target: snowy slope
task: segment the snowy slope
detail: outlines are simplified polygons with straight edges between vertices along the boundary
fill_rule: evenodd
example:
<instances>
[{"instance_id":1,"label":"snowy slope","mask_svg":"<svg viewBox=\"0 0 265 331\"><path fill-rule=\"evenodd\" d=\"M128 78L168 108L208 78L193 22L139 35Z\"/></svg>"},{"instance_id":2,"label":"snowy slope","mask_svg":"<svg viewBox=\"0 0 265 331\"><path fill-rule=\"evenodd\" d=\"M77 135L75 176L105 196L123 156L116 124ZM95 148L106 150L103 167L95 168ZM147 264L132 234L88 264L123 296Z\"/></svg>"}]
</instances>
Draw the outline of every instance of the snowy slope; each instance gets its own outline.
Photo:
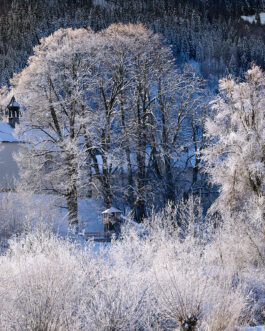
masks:
<instances>
[{"instance_id":1,"label":"snowy slope","mask_svg":"<svg viewBox=\"0 0 265 331\"><path fill-rule=\"evenodd\" d=\"M20 142L15 138L14 133L14 129L6 122L0 122L0 142Z\"/></svg>"},{"instance_id":2,"label":"snowy slope","mask_svg":"<svg viewBox=\"0 0 265 331\"><path fill-rule=\"evenodd\" d=\"M102 201L98 199L86 199L82 198L84 199L79 199L79 203L78 208L79 206L80 228L81 228L88 232L103 232L104 230L104 225L102 220L102 216L101 214L104 209Z\"/></svg>"}]
</instances>

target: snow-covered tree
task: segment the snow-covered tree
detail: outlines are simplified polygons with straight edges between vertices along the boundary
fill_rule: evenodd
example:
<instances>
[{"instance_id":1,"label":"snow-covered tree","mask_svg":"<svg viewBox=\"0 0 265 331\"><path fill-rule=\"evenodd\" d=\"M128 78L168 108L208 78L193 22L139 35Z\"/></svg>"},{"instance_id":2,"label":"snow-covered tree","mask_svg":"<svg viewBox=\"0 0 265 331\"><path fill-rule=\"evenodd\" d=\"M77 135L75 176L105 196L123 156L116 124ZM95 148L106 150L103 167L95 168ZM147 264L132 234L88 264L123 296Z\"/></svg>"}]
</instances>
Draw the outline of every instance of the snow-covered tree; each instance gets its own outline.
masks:
<instances>
[{"instance_id":1,"label":"snow-covered tree","mask_svg":"<svg viewBox=\"0 0 265 331\"><path fill-rule=\"evenodd\" d=\"M198 145L198 134L191 133L198 127L198 114L203 104L202 97L204 93L200 79L188 66L181 73L176 66L172 51L163 41L160 35L154 33L146 28L141 24L113 24L107 29L102 31L98 36L102 41L102 47L99 51L100 57L98 95L96 100L98 116L93 131L98 133L92 138L94 149L100 157L96 159L92 154L92 166L97 174L100 168L99 159L102 165L102 174L97 177L101 179L104 196L108 191L109 197L105 200L109 203L122 188L123 195L127 195L130 206L135 209L135 215L138 220L142 219L146 212L146 201L152 202L156 200L159 194L161 200L175 200L176 180L176 168L181 157L183 167L190 154L182 152L192 146L191 151L195 150ZM125 187L119 187L116 191L114 182L117 178L114 173L123 171L125 175ZM91 123L88 123L87 130L91 133ZM88 150L90 154L93 149L88 144Z\"/></svg>"},{"instance_id":2,"label":"snow-covered tree","mask_svg":"<svg viewBox=\"0 0 265 331\"><path fill-rule=\"evenodd\" d=\"M12 80L13 90L18 100L26 109L19 131L22 139L29 144L29 148L20 157L22 171L21 175L32 189L46 189L66 197L69 216L69 223L78 223L77 200L80 173L81 169L85 167L80 146L80 137L83 130L84 120L90 110L88 101L90 92L93 87L91 78L95 60L93 48L94 34L90 29L62 29L42 40L40 44L34 48L34 55L29 59L27 67Z\"/></svg>"},{"instance_id":3,"label":"snow-covered tree","mask_svg":"<svg viewBox=\"0 0 265 331\"><path fill-rule=\"evenodd\" d=\"M206 135L210 140L209 146L205 150L206 171L210 174L210 178L213 184L217 184L220 188L220 195L214 205L221 213L230 212L235 212L252 209L254 219L256 216L265 223L265 110L265 74L258 66L252 65L251 69L247 71L244 82L237 82L231 77L220 80L220 94L213 103L213 109L215 113L212 118L208 118L206 125Z\"/></svg>"},{"instance_id":4,"label":"snow-covered tree","mask_svg":"<svg viewBox=\"0 0 265 331\"><path fill-rule=\"evenodd\" d=\"M135 211L135 216L140 222L146 214L147 200L150 205L159 198L163 202L176 199L176 167L185 167L195 151L194 170L198 171L198 154L200 134L198 132L198 114L204 103L201 81L195 73L186 68L181 73L176 67L171 49L163 43L161 36L152 32L140 24L114 24L107 29L95 34L89 29L62 29L42 40L39 46L35 47L34 54L29 60L28 66L12 80L13 87L12 91L26 110L19 130L25 142L31 143L30 148L22 153L20 160L23 177L33 190L49 190L66 197L71 223L77 223L77 199L81 186L89 184L89 176L80 175L89 167L95 184L107 208L116 197L129 204ZM33 179L32 172L37 174Z\"/></svg>"}]
</instances>

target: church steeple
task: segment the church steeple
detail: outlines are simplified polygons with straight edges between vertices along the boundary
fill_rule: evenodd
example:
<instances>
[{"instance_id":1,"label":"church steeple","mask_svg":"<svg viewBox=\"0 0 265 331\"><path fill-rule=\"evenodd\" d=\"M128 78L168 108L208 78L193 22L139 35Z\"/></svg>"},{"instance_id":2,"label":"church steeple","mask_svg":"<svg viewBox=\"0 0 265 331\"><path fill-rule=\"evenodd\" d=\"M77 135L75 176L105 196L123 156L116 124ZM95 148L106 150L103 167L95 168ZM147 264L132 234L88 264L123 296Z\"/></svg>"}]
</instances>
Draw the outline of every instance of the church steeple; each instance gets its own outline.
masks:
<instances>
[{"instance_id":1,"label":"church steeple","mask_svg":"<svg viewBox=\"0 0 265 331\"><path fill-rule=\"evenodd\" d=\"M18 103L16 101L14 95L11 99L11 100L7 107L8 109L8 120L11 127L14 128L16 124L19 124L20 111L20 107Z\"/></svg>"}]
</instances>

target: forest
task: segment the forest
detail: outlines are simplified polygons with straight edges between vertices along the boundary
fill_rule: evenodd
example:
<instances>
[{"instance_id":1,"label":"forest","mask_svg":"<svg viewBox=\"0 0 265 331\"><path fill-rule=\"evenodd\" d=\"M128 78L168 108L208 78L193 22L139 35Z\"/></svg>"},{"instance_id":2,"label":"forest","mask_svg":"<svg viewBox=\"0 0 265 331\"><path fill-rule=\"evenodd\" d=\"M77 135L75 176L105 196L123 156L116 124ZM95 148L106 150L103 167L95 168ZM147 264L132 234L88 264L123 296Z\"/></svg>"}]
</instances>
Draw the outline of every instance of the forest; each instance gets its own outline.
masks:
<instances>
[{"instance_id":1,"label":"forest","mask_svg":"<svg viewBox=\"0 0 265 331\"><path fill-rule=\"evenodd\" d=\"M262 0L218 1L205 0L175 1L87 0L65 1L14 0L0 2L0 99L1 121L6 124L9 101L14 99L20 110L14 134L21 147L13 156L20 172L12 189L2 187L0 194L0 303L0 330L150 330L215 331L249 330L265 323L265 44L263 16L265 4ZM84 217L115 206L126 216L119 233L103 243L84 237ZM253 24L241 18L253 15ZM84 202L91 204L83 211Z\"/></svg>"},{"instance_id":2,"label":"forest","mask_svg":"<svg viewBox=\"0 0 265 331\"><path fill-rule=\"evenodd\" d=\"M175 57L181 62L192 60L199 62L201 72L213 88L217 87L218 79L230 73L240 76L247 70L249 63L254 62L259 66L264 66L264 30L259 20L256 24L246 24L240 17L244 15L256 15L264 10L264 0L240 0L235 1L193 0L186 1L158 0L139 1L127 0L106 1L100 0L65 0L19 0L7 1L1 0L0 33L0 59L1 85L6 84L14 72L18 72L23 69L34 46L38 44L40 39L59 29L68 27L79 28L90 26L95 31L106 28L112 23L142 23L155 32L161 33L172 46Z\"/></svg>"}]
</instances>

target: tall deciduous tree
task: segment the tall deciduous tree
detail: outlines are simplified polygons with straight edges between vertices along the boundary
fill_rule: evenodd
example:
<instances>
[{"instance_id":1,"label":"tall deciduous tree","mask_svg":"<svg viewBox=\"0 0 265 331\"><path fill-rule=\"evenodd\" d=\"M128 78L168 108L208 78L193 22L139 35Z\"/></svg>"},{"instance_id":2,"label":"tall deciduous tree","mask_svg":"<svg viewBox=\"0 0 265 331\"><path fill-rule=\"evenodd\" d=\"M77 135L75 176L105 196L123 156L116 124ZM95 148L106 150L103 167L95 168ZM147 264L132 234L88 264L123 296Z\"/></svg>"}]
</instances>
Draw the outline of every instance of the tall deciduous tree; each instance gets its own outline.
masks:
<instances>
[{"instance_id":1,"label":"tall deciduous tree","mask_svg":"<svg viewBox=\"0 0 265 331\"><path fill-rule=\"evenodd\" d=\"M197 136L194 132L196 117L202 103L200 79L189 71L180 72L176 67L171 49L163 43L161 36L150 31L141 24L114 24L107 29L95 34L90 30L61 29L49 37L41 40L41 44L34 49L34 54L30 59L27 67L13 79L13 90L20 103L26 107L25 117L20 128L25 140L30 142L31 148L27 151L28 157L21 157L25 170L22 175L32 187L41 189L46 188L66 197L71 222L77 223L77 200L79 187L88 184L88 180L79 174L88 164L106 206L110 206L116 197L126 196L123 202L128 203L135 212L136 219L140 221L146 216L146 207L162 197L163 202L169 200L175 201L176 195L176 168L183 167L198 146ZM32 170L39 174L32 180ZM183 154L183 150L190 151Z\"/></svg>"},{"instance_id":2,"label":"tall deciduous tree","mask_svg":"<svg viewBox=\"0 0 265 331\"><path fill-rule=\"evenodd\" d=\"M175 200L175 177L177 165L181 157L184 165L188 154L184 155L180 152L191 145L192 131L191 121L195 127L195 118L202 103L202 86L199 78L189 70L185 70L181 73L176 67L174 58L171 49L163 43L161 36L147 29L141 24L114 24L99 34L99 38L102 38L102 44L99 50L100 64L99 69L100 83L98 90L97 109L103 109L100 113L104 120L95 122L99 138L93 137L94 148L101 157L92 162L97 174L99 168L98 160L102 162L103 176L98 177L105 179L104 192L112 192L111 198L107 199L108 204L115 195L113 188L114 171L123 169L126 176L127 185L121 191L129 196L128 202L135 211L136 218L140 220L145 216L147 201L153 203L157 198L157 192L166 200ZM88 126L89 133L91 126L91 122ZM102 127L98 124L102 122Z\"/></svg>"},{"instance_id":3,"label":"tall deciduous tree","mask_svg":"<svg viewBox=\"0 0 265 331\"><path fill-rule=\"evenodd\" d=\"M83 159L80 146L84 120L84 113L89 113L89 94L94 85L91 80L95 60L93 48L94 34L90 29L81 29L77 30L67 29L61 29L50 36L41 40L40 45L34 48L34 55L29 59L27 67L12 80L14 93L21 104L26 108L23 121L19 129L25 141L31 144L26 155L22 155L21 160L25 167L22 175L28 184L35 189L39 187L58 193L66 198L69 215L69 223L78 223L77 188L80 184L79 179L79 172L82 167L81 163Z\"/></svg>"},{"instance_id":4,"label":"tall deciduous tree","mask_svg":"<svg viewBox=\"0 0 265 331\"><path fill-rule=\"evenodd\" d=\"M228 211L235 212L253 207L253 212L259 212L261 218L265 223L265 110L265 74L258 66L253 65L251 69L247 71L244 82L237 83L233 78L225 78L220 81L220 89L221 93L213 103L213 109L216 113L212 119L209 118L206 123L207 136L212 143L205 149L206 170L210 174L212 182L220 186L220 195L214 206L222 212Z\"/></svg>"}]
</instances>

